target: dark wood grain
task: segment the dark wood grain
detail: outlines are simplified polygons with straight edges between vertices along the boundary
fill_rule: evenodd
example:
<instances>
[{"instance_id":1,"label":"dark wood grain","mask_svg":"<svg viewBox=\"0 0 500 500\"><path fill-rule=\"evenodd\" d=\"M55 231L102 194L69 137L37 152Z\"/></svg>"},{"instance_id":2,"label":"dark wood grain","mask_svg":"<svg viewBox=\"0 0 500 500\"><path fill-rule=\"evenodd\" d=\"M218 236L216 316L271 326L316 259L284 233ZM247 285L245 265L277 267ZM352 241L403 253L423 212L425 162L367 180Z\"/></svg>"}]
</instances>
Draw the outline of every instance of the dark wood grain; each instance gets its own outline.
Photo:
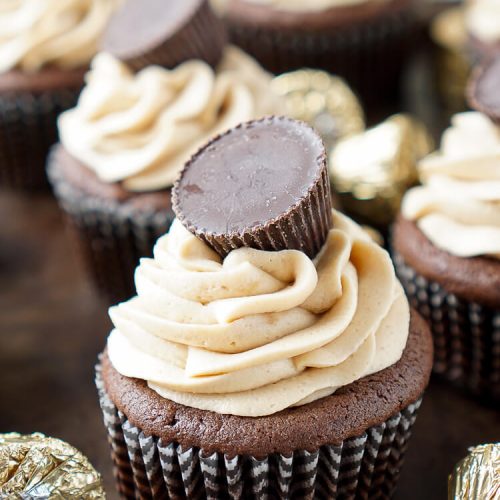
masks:
<instances>
[{"instance_id":1,"label":"dark wood grain","mask_svg":"<svg viewBox=\"0 0 500 500\"><path fill-rule=\"evenodd\" d=\"M93 381L93 369L98 353L102 348L110 326L104 305L95 294L87 281L64 228L58 208L50 196L23 196L0 191L0 432L17 431L24 433L39 431L66 440L84 452L103 475L109 499L116 498L106 440ZM397 496L400 500L441 499L446 497L447 477L455 462L465 455L467 447L484 442L491 442L500 438L499 415L494 409L484 406L441 383L433 381L425 398L410 445Z\"/></svg>"}]
</instances>

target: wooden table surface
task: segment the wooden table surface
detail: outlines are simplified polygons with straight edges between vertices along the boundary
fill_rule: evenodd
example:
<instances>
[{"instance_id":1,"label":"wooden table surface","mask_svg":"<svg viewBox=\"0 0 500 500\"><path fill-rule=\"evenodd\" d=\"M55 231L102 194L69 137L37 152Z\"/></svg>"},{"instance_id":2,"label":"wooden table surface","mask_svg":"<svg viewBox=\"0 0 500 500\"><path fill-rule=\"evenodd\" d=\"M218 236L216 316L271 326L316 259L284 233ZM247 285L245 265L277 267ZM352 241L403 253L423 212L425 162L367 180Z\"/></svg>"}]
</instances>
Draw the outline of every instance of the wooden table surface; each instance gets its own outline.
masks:
<instances>
[{"instance_id":1,"label":"wooden table surface","mask_svg":"<svg viewBox=\"0 0 500 500\"><path fill-rule=\"evenodd\" d=\"M103 476L108 498L116 498L107 444L93 381L96 358L103 346L110 327L105 306L94 293L76 256L63 224L57 205L50 195L20 195L0 191L0 432L17 431L23 433L38 431L66 440L84 452ZM396 499L442 499L446 498L447 476L456 462L465 455L469 446L500 439L499 413L482 405L439 382L433 380L424 399L409 448Z\"/></svg>"}]
</instances>

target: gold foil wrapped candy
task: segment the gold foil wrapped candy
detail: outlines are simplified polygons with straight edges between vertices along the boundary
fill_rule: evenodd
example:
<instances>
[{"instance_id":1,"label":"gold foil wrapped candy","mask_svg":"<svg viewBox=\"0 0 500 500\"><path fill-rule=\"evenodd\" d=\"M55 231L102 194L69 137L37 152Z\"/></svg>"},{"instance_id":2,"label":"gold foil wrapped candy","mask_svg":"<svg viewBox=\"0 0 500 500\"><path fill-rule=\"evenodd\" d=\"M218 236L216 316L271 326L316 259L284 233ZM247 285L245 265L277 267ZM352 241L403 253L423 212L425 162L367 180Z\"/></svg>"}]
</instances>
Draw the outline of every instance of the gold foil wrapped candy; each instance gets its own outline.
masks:
<instances>
[{"instance_id":1,"label":"gold foil wrapped candy","mask_svg":"<svg viewBox=\"0 0 500 500\"><path fill-rule=\"evenodd\" d=\"M359 132L365 129L365 121L363 111L359 101L343 79L334 76L326 72L318 70L304 69L283 74L274 78L272 82L272 91L284 97L287 115L293 118L307 122L315 128L322 137L328 150L339 139Z\"/></svg>"},{"instance_id":2,"label":"gold foil wrapped candy","mask_svg":"<svg viewBox=\"0 0 500 500\"><path fill-rule=\"evenodd\" d=\"M0 498L19 499L29 498L34 499L104 499L105 495L102 485L100 476L92 466L86 457L73 447L58 439L47 437L41 434L22 435L15 433L0 434Z\"/></svg>"},{"instance_id":3,"label":"gold foil wrapped candy","mask_svg":"<svg viewBox=\"0 0 500 500\"><path fill-rule=\"evenodd\" d=\"M418 182L417 161L431 151L433 146L431 138L423 125L409 116L400 114L391 117L381 124L362 133L341 140L329 155L329 164L330 174L334 189L339 196L342 208L362 221L382 228L391 222L399 209L402 197L408 188Z\"/></svg>"},{"instance_id":4,"label":"gold foil wrapped candy","mask_svg":"<svg viewBox=\"0 0 500 500\"><path fill-rule=\"evenodd\" d=\"M448 500L496 500L500 499L500 443L477 446L469 450L469 455L457 464L453 472L449 477L448 492Z\"/></svg>"}]
</instances>

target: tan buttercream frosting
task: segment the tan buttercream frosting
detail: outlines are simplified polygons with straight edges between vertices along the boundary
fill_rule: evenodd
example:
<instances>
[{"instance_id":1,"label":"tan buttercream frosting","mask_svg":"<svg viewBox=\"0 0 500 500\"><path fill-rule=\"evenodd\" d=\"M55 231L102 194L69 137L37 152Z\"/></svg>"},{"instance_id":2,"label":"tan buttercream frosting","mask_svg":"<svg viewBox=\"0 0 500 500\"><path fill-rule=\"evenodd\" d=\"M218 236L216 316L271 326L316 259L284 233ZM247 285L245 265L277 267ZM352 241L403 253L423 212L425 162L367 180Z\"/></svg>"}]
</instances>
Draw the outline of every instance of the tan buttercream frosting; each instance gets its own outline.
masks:
<instances>
[{"instance_id":1,"label":"tan buttercream frosting","mask_svg":"<svg viewBox=\"0 0 500 500\"><path fill-rule=\"evenodd\" d=\"M480 40L486 43L495 43L500 42L500 0L469 0L465 6L465 23L467 28L470 33Z\"/></svg>"},{"instance_id":2,"label":"tan buttercream frosting","mask_svg":"<svg viewBox=\"0 0 500 500\"><path fill-rule=\"evenodd\" d=\"M407 193L403 201L402 212L405 218L416 221L418 226L434 245L454 255L461 257L470 257L483 255L500 258L500 129L486 116L477 112L469 112L456 115L452 118L452 125L443 135L440 151L429 156L419 164L420 178L424 185L414 188Z\"/></svg>"},{"instance_id":3,"label":"tan buttercream frosting","mask_svg":"<svg viewBox=\"0 0 500 500\"><path fill-rule=\"evenodd\" d=\"M334 212L334 225L321 252L314 261L297 250L270 251L242 248L233 251L222 261L216 253L189 232L176 220L167 234L157 241L152 259L142 259L134 275L138 296L109 310L115 327L108 340L108 353L113 366L124 376L142 379L161 396L184 405L220 413L256 417L275 413L288 407L305 404L335 392L338 388L391 365L399 360L405 347L409 330L409 306L395 274L389 255L369 238L358 225L338 212Z\"/></svg>"},{"instance_id":4,"label":"tan buttercream frosting","mask_svg":"<svg viewBox=\"0 0 500 500\"><path fill-rule=\"evenodd\" d=\"M248 3L267 6L276 10L298 12L310 12L321 11L336 7L346 7L355 6L371 2L380 3L386 2L389 0L309 0L307 1L303 0L243 0ZM212 0L217 10L224 12L231 0Z\"/></svg>"},{"instance_id":5,"label":"tan buttercream frosting","mask_svg":"<svg viewBox=\"0 0 500 500\"><path fill-rule=\"evenodd\" d=\"M110 17L120 0L0 0L0 73L16 68L26 71L35 71L47 65L53 65L63 68L75 68L87 65L97 52L98 44Z\"/></svg>"},{"instance_id":6,"label":"tan buttercream frosting","mask_svg":"<svg viewBox=\"0 0 500 500\"><path fill-rule=\"evenodd\" d=\"M282 100L270 91L271 77L251 58L235 47L229 47L225 51L223 59L216 72L206 63L196 60L189 61L172 70L151 65L135 75L122 63L109 54L101 53L93 60L86 85L75 108L62 114L59 119L60 141L72 155L94 171L103 182L122 181L125 188L131 191L151 191L171 186L185 163L193 153L211 137L245 121L282 111Z\"/></svg>"}]
</instances>

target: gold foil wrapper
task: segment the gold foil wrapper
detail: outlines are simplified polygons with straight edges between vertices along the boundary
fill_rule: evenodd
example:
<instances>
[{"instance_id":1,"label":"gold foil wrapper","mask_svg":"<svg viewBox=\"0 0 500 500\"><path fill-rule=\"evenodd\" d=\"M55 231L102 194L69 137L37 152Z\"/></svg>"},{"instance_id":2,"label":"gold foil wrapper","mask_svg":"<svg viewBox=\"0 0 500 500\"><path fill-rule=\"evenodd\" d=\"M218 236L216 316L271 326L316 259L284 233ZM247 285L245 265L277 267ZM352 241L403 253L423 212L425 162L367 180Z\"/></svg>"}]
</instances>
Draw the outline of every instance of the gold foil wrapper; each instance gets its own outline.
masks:
<instances>
[{"instance_id":1,"label":"gold foil wrapper","mask_svg":"<svg viewBox=\"0 0 500 500\"><path fill-rule=\"evenodd\" d=\"M341 140L331 152L329 158L329 170L334 190L338 195L343 209L362 222L370 224L382 229L390 223L399 210L402 198L407 189L418 182L417 162L433 150L433 142L424 125L407 115L399 114L391 117L381 124L362 133Z\"/></svg>"},{"instance_id":2,"label":"gold foil wrapper","mask_svg":"<svg viewBox=\"0 0 500 500\"><path fill-rule=\"evenodd\" d=\"M95 470L86 457L73 447L58 439L46 437L42 434L21 435L16 433L0 434L0 498L19 499L29 498L38 499L56 499L83 498L91 500L105 498L100 475Z\"/></svg>"},{"instance_id":3,"label":"gold foil wrapper","mask_svg":"<svg viewBox=\"0 0 500 500\"><path fill-rule=\"evenodd\" d=\"M465 90L471 70L471 61L467 49L467 43L468 37L464 17L464 7L460 6L445 10L435 18L431 26L431 37L436 46L434 60L436 83L442 102L446 109L447 114L451 115L467 109L465 97Z\"/></svg>"},{"instance_id":4,"label":"gold foil wrapper","mask_svg":"<svg viewBox=\"0 0 500 500\"><path fill-rule=\"evenodd\" d=\"M469 455L457 464L453 472L449 477L448 486L448 500L496 500L500 499L500 443L477 446L469 450Z\"/></svg>"},{"instance_id":5,"label":"gold foil wrapper","mask_svg":"<svg viewBox=\"0 0 500 500\"><path fill-rule=\"evenodd\" d=\"M272 90L277 94L284 97L287 115L293 118L307 122L316 129L323 139L328 150L341 138L360 132L365 129L365 122L363 110L358 99L343 79L332 75L324 71L307 69L303 69L283 74L274 78L272 82Z\"/></svg>"}]
</instances>

